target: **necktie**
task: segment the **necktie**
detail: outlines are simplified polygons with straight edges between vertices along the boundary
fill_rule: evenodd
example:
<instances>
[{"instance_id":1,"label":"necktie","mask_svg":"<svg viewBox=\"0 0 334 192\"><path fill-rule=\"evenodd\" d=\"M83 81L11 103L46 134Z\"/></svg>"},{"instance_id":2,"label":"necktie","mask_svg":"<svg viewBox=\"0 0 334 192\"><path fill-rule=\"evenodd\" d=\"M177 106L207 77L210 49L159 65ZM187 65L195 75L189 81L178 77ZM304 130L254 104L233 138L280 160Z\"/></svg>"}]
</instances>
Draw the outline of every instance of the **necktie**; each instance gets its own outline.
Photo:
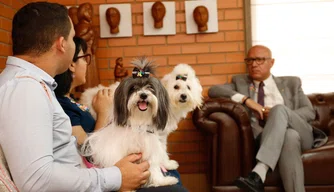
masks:
<instances>
[{"instance_id":1,"label":"necktie","mask_svg":"<svg viewBox=\"0 0 334 192\"><path fill-rule=\"evenodd\" d=\"M264 84L262 80L259 85L258 92L258 103L264 107L264 88L263 90ZM265 123L265 121L263 120L259 120L259 125L262 127L264 127Z\"/></svg>"},{"instance_id":2,"label":"necktie","mask_svg":"<svg viewBox=\"0 0 334 192\"><path fill-rule=\"evenodd\" d=\"M262 80L259 85L258 92L258 103L264 107L264 88L263 90L264 84Z\"/></svg>"}]
</instances>

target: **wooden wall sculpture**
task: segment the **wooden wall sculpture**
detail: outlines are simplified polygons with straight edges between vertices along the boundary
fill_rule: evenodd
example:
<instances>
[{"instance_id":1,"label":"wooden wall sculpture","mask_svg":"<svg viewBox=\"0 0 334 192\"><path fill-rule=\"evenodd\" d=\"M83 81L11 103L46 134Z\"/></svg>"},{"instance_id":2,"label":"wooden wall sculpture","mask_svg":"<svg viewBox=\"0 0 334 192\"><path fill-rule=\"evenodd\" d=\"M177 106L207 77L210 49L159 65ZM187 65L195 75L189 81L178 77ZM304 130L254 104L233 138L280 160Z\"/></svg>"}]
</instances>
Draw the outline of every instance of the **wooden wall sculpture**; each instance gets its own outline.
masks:
<instances>
[{"instance_id":1,"label":"wooden wall sculpture","mask_svg":"<svg viewBox=\"0 0 334 192\"><path fill-rule=\"evenodd\" d=\"M209 14L208 9L204 6L201 5L196 7L193 12L193 16L194 20L198 27L198 31L201 32L207 31L208 29L208 28L207 24L209 19Z\"/></svg>"},{"instance_id":2,"label":"wooden wall sculpture","mask_svg":"<svg viewBox=\"0 0 334 192\"><path fill-rule=\"evenodd\" d=\"M121 18L121 15L118 9L114 7L111 7L107 9L106 14L106 19L108 24L110 28L110 32L111 34L115 34L119 33L119 26Z\"/></svg>"},{"instance_id":3,"label":"wooden wall sculpture","mask_svg":"<svg viewBox=\"0 0 334 192\"><path fill-rule=\"evenodd\" d=\"M118 57L115 62L115 67L114 71L115 83L116 81L120 82L121 81L128 76L128 71L124 68L123 67L123 59L122 57Z\"/></svg>"},{"instance_id":4,"label":"wooden wall sculpture","mask_svg":"<svg viewBox=\"0 0 334 192\"><path fill-rule=\"evenodd\" d=\"M90 65L88 66L87 70L87 74L86 81L85 85L81 86L77 91L81 92L86 88L97 86L100 82L98 72L97 65L95 59L95 54L97 46L97 37L98 39L97 33L94 29L92 20L93 18L93 6L89 3L84 3L79 5L79 7L70 7L69 10L69 15L71 18L73 22L76 35L82 38L86 41L88 48L87 53L93 54L92 55L92 60Z\"/></svg>"},{"instance_id":5,"label":"wooden wall sculpture","mask_svg":"<svg viewBox=\"0 0 334 192\"><path fill-rule=\"evenodd\" d=\"M151 12L154 22L154 27L158 29L162 28L163 26L163 20L166 14L166 9L164 5L161 1L158 1L156 2L152 5Z\"/></svg>"}]
</instances>

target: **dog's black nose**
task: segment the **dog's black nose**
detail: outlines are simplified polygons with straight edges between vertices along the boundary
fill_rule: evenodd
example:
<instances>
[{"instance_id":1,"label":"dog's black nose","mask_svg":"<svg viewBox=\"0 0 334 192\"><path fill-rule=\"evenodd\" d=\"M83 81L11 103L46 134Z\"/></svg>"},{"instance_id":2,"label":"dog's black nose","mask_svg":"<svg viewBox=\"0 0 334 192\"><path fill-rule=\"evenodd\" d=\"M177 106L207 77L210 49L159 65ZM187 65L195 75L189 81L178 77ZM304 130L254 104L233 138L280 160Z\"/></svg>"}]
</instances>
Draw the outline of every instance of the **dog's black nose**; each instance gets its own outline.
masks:
<instances>
[{"instance_id":1,"label":"dog's black nose","mask_svg":"<svg viewBox=\"0 0 334 192\"><path fill-rule=\"evenodd\" d=\"M147 94L145 93L141 93L140 96L141 99L145 100L147 98Z\"/></svg>"},{"instance_id":2,"label":"dog's black nose","mask_svg":"<svg viewBox=\"0 0 334 192\"><path fill-rule=\"evenodd\" d=\"M183 100L187 99L187 95L185 94L181 94L181 99Z\"/></svg>"}]
</instances>

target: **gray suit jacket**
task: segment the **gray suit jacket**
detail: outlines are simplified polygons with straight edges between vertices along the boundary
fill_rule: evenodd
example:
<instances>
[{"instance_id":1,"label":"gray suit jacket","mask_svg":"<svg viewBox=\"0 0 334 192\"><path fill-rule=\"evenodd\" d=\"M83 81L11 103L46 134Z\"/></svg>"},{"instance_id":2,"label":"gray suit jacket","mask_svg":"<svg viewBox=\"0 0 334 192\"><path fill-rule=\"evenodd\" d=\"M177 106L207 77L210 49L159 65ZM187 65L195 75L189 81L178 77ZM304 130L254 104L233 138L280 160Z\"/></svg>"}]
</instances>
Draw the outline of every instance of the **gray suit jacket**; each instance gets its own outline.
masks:
<instances>
[{"instance_id":1,"label":"gray suit jacket","mask_svg":"<svg viewBox=\"0 0 334 192\"><path fill-rule=\"evenodd\" d=\"M303 119L308 122L310 122L315 119L315 112L310 101L303 91L301 87L301 82L300 78L291 76L286 76L284 77L273 77L278 89L282 96L284 101L284 105L291 109L296 113ZM254 99L255 90L253 82L246 73L243 75L237 75L232 78L232 83L228 84L212 86L209 90L209 97L213 98L222 97L231 98L234 94L239 93ZM317 147L326 143L327 139L325 133L318 129L313 129L316 133L315 136L316 136L314 146ZM248 111L251 118L251 126L256 129L259 126L256 119L252 114L251 110L246 107ZM320 142L318 137L321 137Z\"/></svg>"}]
</instances>

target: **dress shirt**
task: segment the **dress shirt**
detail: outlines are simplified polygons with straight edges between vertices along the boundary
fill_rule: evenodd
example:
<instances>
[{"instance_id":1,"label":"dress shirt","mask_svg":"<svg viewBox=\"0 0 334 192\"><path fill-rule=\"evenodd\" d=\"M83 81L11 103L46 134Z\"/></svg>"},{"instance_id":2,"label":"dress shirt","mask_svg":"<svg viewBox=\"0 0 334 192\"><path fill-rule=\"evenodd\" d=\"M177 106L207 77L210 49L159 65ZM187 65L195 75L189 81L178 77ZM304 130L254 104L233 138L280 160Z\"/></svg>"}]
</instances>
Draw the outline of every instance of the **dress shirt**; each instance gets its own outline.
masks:
<instances>
[{"instance_id":1,"label":"dress shirt","mask_svg":"<svg viewBox=\"0 0 334 192\"><path fill-rule=\"evenodd\" d=\"M72 129L69 117L65 113L55 97L54 90L57 86L53 78L45 72L36 66L26 61L16 57L8 57L6 67L0 76L0 142L7 160L14 181L20 191L55 191L57 192L68 191L79 192L84 191L91 192L116 191L120 188L121 182L121 171L115 166L108 168L101 169L93 168L89 169L85 168L81 168L81 158L77 150L75 137L72 136Z\"/></svg>"},{"instance_id":2,"label":"dress shirt","mask_svg":"<svg viewBox=\"0 0 334 192\"><path fill-rule=\"evenodd\" d=\"M271 74L267 79L263 81L264 83L264 101L265 107L270 107L270 108L278 104L284 104L284 101L282 96L278 89L276 84ZM239 103L242 103L242 99L246 96L238 93L231 97L232 100ZM255 101L257 101L258 95L258 90L260 82L261 81L256 81L254 80L255 91L254 98L251 98Z\"/></svg>"}]
</instances>

